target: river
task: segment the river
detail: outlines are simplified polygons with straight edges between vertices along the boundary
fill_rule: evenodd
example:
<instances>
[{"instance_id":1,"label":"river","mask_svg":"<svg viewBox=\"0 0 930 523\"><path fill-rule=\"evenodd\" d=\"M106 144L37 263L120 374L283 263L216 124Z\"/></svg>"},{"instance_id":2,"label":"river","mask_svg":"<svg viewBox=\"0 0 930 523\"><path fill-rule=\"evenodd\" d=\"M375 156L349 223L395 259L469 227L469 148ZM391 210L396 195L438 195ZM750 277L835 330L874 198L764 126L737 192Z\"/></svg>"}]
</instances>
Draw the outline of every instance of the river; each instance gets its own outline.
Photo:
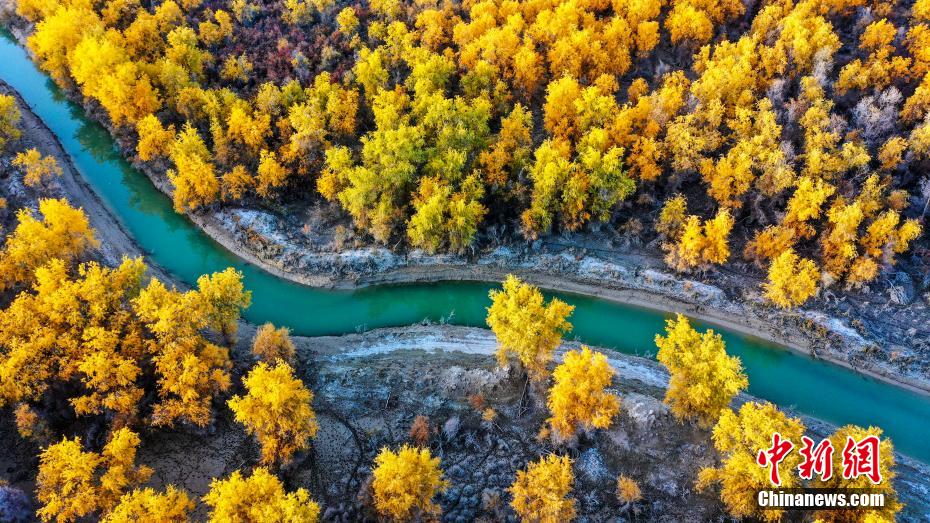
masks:
<instances>
[{"instance_id":1,"label":"river","mask_svg":"<svg viewBox=\"0 0 930 523\"><path fill-rule=\"evenodd\" d=\"M487 293L494 283L450 282L372 287L354 291L324 290L298 285L276 277L241 260L216 243L184 217L174 212L169 199L155 188L147 177L123 160L105 129L85 117L81 108L68 101L48 77L34 66L23 49L5 32L0 32L0 77L18 91L33 110L59 138L78 170L152 261L185 282L193 283L199 275L232 266L243 272L246 287L252 291L253 305L243 314L247 320L258 323L268 321L290 328L296 334L309 336L338 334L380 327L411 324L426 319L473 326L484 326L485 309L489 304ZM900 452L930 464L930 398L829 363L771 345L756 339L721 330L729 353L740 357L750 380L749 393L838 425L849 424L881 426ZM653 336L662 331L666 314L571 294L549 293L575 305L572 336L587 343L638 355L655 355Z\"/></svg>"}]
</instances>

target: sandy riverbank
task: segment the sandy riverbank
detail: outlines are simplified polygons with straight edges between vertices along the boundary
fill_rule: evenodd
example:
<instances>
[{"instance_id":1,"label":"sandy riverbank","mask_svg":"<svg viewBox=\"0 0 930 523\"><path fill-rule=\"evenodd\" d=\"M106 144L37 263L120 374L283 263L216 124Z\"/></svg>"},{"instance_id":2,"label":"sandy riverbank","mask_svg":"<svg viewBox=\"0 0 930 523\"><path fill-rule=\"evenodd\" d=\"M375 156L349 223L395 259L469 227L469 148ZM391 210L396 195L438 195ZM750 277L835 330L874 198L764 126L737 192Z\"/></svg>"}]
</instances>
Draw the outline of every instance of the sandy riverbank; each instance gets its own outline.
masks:
<instances>
[{"instance_id":1,"label":"sandy riverbank","mask_svg":"<svg viewBox=\"0 0 930 523\"><path fill-rule=\"evenodd\" d=\"M118 265L123 257L145 256L145 254L79 173L57 137L36 114L31 111L19 93L0 79L0 93L15 96L20 107L22 119L19 125L30 145L37 148L43 155L54 157L62 170L62 175L53 181L62 195L74 206L82 208L86 214L100 244L98 250L99 258L109 265ZM146 257L152 275L167 281L175 281L152 260Z\"/></svg>"},{"instance_id":2,"label":"sandy riverbank","mask_svg":"<svg viewBox=\"0 0 930 523\"><path fill-rule=\"evenodd\" d=\"M522 259L508 266L507 261L490 257L473 261L446 256L419 256L412 262L402 262L385 269L342 276L320 271L295 270L282 261L282 257L270 258L262 257L244 243L229 223L207 213L198 213L190 217L208 236L231 252L270 273L297 283L317 287L353 289L377 285L418 283L459 280L492 282L501 280L508 274L514 274L542 288L594 297L625 305L631 305L668 313L682 313L699 320L785 347L800 353L818 358L921 394L930 395L930 378L924 373L903 373L891 366L875 361L854 361L849 355L864 352L874 344L860 335L843 320L818 311L783 311L766 306L759 300L753 303L732 300L718 287L650 267L644 270L633 263L625 264L615 259L608 261L591 256L567 261L577 267L559 271L539 270L539 266L548 265L553 255L541 254L538 263ZM343 253L312 253L313 257L330 257L333 266L342 264ZM587 275L584 270L585 265L597 268ZM383 253L377 252L372 257L381 258ZM447 263L451 257L458 263Z\"/></svg>"}]
</instances>

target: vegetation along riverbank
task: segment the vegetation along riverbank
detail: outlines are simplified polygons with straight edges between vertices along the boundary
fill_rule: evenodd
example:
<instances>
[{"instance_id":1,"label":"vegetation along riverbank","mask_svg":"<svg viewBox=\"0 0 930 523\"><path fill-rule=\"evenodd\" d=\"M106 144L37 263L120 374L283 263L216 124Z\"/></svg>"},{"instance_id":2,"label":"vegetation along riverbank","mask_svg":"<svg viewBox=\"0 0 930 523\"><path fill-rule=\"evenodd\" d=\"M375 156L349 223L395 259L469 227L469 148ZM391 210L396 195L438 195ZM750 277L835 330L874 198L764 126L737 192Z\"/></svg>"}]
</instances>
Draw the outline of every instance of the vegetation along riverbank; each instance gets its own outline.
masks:
<instances>
[{"instance_id":1,"label":"vegetation along riverbank","mask_svg":"<svg viewBox=\"0 0 930 523\"><path fill-rule=\"evenodd\" d=\"M290 520L716 520L879 521L927 519L926 395L930 389L930 243L923 227L930 200L930 1L742 2L439 1L251 1L17 0L0 5L5 26L19 43L0 41L0 166L2 170L0 281L0 437L12 451L3 456L0 520L213 521ZM795 513L759 509L752 495L770 481L756 454L775 432L797 442L805 435L834 444L882 437L879 465L891 502L877 510ZM790 473L785 486L871 487L865 477L803 480ZM773 349L747 335L780 344L806 356ZM626 304L688 314L662 316Z\"/></svg>"}]
</instances>

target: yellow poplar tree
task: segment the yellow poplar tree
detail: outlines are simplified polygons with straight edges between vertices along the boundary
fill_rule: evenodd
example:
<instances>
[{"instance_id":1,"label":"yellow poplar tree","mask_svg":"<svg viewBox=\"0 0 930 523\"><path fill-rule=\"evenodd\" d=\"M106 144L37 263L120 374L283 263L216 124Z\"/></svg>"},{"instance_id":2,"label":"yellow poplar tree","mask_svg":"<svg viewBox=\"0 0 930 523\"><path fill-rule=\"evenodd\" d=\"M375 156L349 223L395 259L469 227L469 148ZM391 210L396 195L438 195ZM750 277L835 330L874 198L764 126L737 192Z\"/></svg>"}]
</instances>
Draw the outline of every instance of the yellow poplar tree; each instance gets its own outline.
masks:
<instances>
[{"instance_id":1,"label":"yellow poplar tree","mask_svg":"<svg viewBox=\"0 0 930 523\"><path fill-rule=\"evenodd\" d=\"M530 463L525 470L518 471L516 478L509 491L513 497L511 506L523 522L558 523L571 521L576 516L575 500L569 496L574 482L571 460L566 456L550 454L534 462Z\"/></svg>"},{"instance_id":2,"label":"yellow poplar tree","mask_svg":"<svg viewBox=\"0 0 930 523\"><path fill-rule=\"evenodd\" d=\"M282 186L285 184L288 176L288 171L277 159L275 153L267 150L260 151L260 160L257 172L257 181L256 192L261 196L268 199L272 194L273 190Z\"/></svg>"},{"instance_id":3,"label":"yellow poplar tree","mask_svg":"<svg viewBox=\"0 0 930 523\"><path fill-rule=\"evenodd\" d=\"M21 132L18 126L21 118L21 116L18 106L14 97L7 95L0 95L0 152L4 149L9 142L17 139L21 136Z\"/></svg>"},{"instance_id":4,"label":"yellow poplar tree","mask_svg":"<svg viewBox=\"0 0 930 523\"><path fill-rule=\"evenodd\" d=\"M487 323L496 336L499 346L497 354L500 365L505 365L511 355L515 355L533 382L541 382L547 377L547 367L562 339L562 335L571 330L571 324L567 319L574 307L554 298L548 304L544 304L542 293L534 286L524 283L515 276L509 274L503 283L503 291L492 290L489 295L493 304L488 308Z\"/></svg>"},{"instance_id":5,"label":"yellow poplar tree","mask_svg":"<svg viewBox=\"0 0 930 523\"><path fill-rule=\"evenodd\" d=\"M788 417L770 403L748 402L741 407L738 414L730 410L725 410L713 431L713 442L722 460L719 468L705 468L699 473L698 488L704 489L714 484L720 484L720 496L729 513L736 518L756 518L766 521L778 521L785 511L776 509L760 509L755 498L759 490L772 488L769 468L758 465L756 459L759 451L769 449L772 445L772 434L778 432L782 438L799 445L805 428L799 419ZM796 470L801 460L800 452L794 451L786 455L779 465L781 488L799 487L801 482Z\"/></svg>"},{"instance_id":6,"label":"yellow poplar tree","mask_svg":"<svg viewBox=\"0 0 930 523\"><path fill-rule=\"evenodd\" d=\"M212 156L196 129L189 122L176 137L170 149L170 156L176 168L167 171L167 176L174 186L173 200L175 209L179 212L184 212L196 209L214 202L219 196L219 183L212 160Z\"/></svg>"},{"instance_id":7,"label":"yellow poplar tree","mask_svg":"<svg viewBox=\"0 0 930 523\"><path fill-rule=\"evenodd\" d=\"M278 360L293 364L296 352L295 346L289 335L290 330L285 327L277 328L271 323L265 323L257 330L253 340L252 349L253 354L263 361L270 364Z\"/></svg>"},{"instance_id":8,"label":"yellow poplar tree","mask_svg":"<svg viewBox=\"0 0 930 523\"><path fill-rule=\"evenodd\" d=\"M103 517L102 523L187 523L189 519L189 514L194 508L194 504L185 492L177 489L172 485L168 485L164 492L158 492L151 488L137 489L122 496L118 504Z\"/></svg>"},{"instance_id":9,"label":"yellow poplar tree","mask_svg":"<svg viewBox=\"0 0 930 523\"><path fill-rule=\"evenodd\" d=\"M19 283L26 283L33 279L35 269L56 258L69 262L81 256L90 248L96 248L99 244L85 214L82 209L71 207L65 199L43 199L38 202L42 220L35 218L31 210L23 209L17 213L18 225L8 237L0 255L0 277L3 287Z\"/></svg>"},{"instance_id":10,"label":"yellow poplar tree","mask_svg":"<svg viewBox=\"0 0 930 523\"><path fill-rule=\"evenodd\" d=\"M258 363L243 381L247 392L245 396L235 396L227 402L237 421L245 425L247 432L256 436L262 446L262 464L287 463L296 451L307 449L309 441L318 431L316 416L311 406L313 396L300 379L294 377L292 368L286 363L278 361L273 368L262 362Z\"/></svg>"},{"instance_id":11,"label":"yellow poplar tree","mask_svg":"<svg viewBox=\"0 0 930 523\"><path fill-rule=\"evenodd\" d=\"M766 298L776 305L783 308L791 308L801 305L817 292L818 284L820 280L820 271L812 260L800 257L790 248L774 258L769 269L767 282L763 284Z\"/></svg>"},{"instance_id":12,"label":"yellow poplar tree","mask_svg":"<svg viewBox=\"0 0 930 523\"><path fill-rule=\"evenodd\" d=\"M448 487L448 481L444 480L439 464L439 458L433 458L429 450L404 444L396 453L387 448L382 448L375 460L372 486L374 494L375 507L379 514L397 521L406 521L418 514L429 516L438 516L440 508L433 501L434 496Z\"/></svg>"},{"instance_id":13,"label":"yellow poplar tree","mask_svg":"<svg viewBox=\"0 0 930 523\"><path fill-rule=\"evenodd\" d=\"M633 503L642 499L642 493L639 484L633 479L626 475L621 475L617 477L616 492L617 498L622 504L626 505Z\"/></svg>"},{"instance_id":14,"label":"yellow poplar tree","mask_svg":"<svg viewBox=\"0 0 930 523\"><path fill-rule=\"evenodd\" d=\"M222 271L200 276L197 281L198 293L205 307L206 319L209 326L222 333L227 340L234 340L237 332L238 322L242 310L249 307L251 303L251 291L245 290L242 280L243 274L234 268L230 267Z\"/></svg>"},{"instance_id":15,"label":"yellow poplar tree","mask_svg":"<svg viewBox=\"0 0 930 523\"><path fill-rule=\"evenodd\" d=\"M23 181L27 186L34 187L44 186L48 181L57 176L61 176L62 170L53 156L43 156L36 148L31 148L26 151L17 154L12 163L16 166L22 168L24 172Z\"/></svg>"},{"instance_id":16,"label":"yellow poplar tree","mask_svg":"<svg viewBox=\"0 0 930 523\"><path fill-rule=\"evenodd\" d=\"M136 451L141 439L134 433L126 428L115 431L101 453L85 452L79 438L65 439L44 449L39 458L39 470L37 478L37 497L43 506L36 512L45 521L70 522L94 513L104 512L115 506L124 491L145 481L151 474L152 470L144 466L134 467Z\"/></svg>"},{"instance_id":17,"label":"yellow poplar tree","mask_svg":"<svg viewBox=\"0 0 930 523\"><path fill-rule=\"evenodd\" d=\"M158 381L159 402L155 404L152 416L152 424L170 426L180 420L200 426L206 426L212 418L212 402L214 395L229 388L231 364L227 350L207 341L202 335L202 330L208 328L208 310L212 308L197 291L180 292L174 289L168 289L160 280L152 280L133 301L133 311L156 338L150 345Z\"/></svg>"},{"instance_id":18,"label":"yellow poplar tree","mask_svg":"<svg viewBox=\"0 0 930 523\"><path fill-rule=\"evenodd\" d=\"M155 115L149 114L136 122L136 128L138 136L136 147L137 154L144 161L149 161L156 157L167 156L171 150L171 147L176 135L174 124L164 127Z\"/></svg>"},{"instance_id":19,"label":"yellow poplar tree","mask_svg":"<svg viewBox=\"0 0 930 523\"><path fill-rule=\"evenodd\" d=\"M733 397L748 386L748 381L738 357L727 355L722 337L710 329L701 334L692 328L687 318L678 314L676 319L666 321L666 336L656 335L655 342L659 350L657 358L669 371L671 375L665 399L673 414L680 419L695 418L701 426L711 427L728 407Z\"/></svg>"},{"instance_id":20,"label":"yellow poplar tree","mask_svg":"<svg viewBox=\"0 0 930 523\"><path fill-rule=\"evenodd\" d=\"M567 352L563 361L553 372L554 383L550 390L547 404L552 416L547 420L557 438L562 440L570 438L580 429L607 428L620 409L620 399L606 390L610 385L615 371L602 353L592 351L584 345L581 350Z\"/></svg>"},{"instance_id":21,"label":"yellow poplar tree","mask_svg":"<svg viewBox=\"0 0 930 523\"><path fill-rule=\"evenodd\" d=\"M581 98L581 88L576 79L570 76L565 76L550 83L548 87L544 109L544 122L546 130L553 136L557 138L570 138L579 132L578 123L578 116L575 103Z\"/></svg>"},{"instance_id":22,"label":"yellow poplar tree","mask_svg":"<svg viewBox=\"0 0 930 523\"><path fill-rule=\"evenodd\" d=\"M684 196L679 194L669 199L663 206L656 224L656 231L669 238L674 238L680 236L683 231L685 223L687 219L687 202Z\"/></svg>"},{"instance_id":23,"label":"yellow poplar tree","mask_svg":"<svg viewBox=\"0 0 930 523\"><path fill-rule=\"evenodd\" d=\"M286 492L280 480L264 468L260 467L254 470L250 477L243 477L240 471L236 471L228 478L224 480L214 479L211 483L209 492L202 499L211 509L207 519L208 523L264 523L270 521L284 523L316 523L319 519L319 505L311 499L308 492L302 488L290 493Z\"/></svg>"}]
</instances>

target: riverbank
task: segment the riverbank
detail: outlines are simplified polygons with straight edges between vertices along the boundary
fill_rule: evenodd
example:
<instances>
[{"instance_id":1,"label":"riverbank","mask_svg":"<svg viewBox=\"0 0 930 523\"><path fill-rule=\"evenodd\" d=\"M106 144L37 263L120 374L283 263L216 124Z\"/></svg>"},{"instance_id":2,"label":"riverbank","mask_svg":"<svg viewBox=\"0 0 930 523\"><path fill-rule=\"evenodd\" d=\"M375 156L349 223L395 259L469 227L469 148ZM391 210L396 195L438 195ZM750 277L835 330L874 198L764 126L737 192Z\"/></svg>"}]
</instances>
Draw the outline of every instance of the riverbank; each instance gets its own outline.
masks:
<instances>
[{"instance_id":1,"label":"riverbank","mask_svg":"<svg viewBox=\"0 0 930 523\"><path fill-rule=\"evenodd\" d=\"M930 374L923 358L925 348L916 346L920 339L912 337L913 347L907 347L875 335L864 335L852 325L863 325L863 320L847 313L846 320L831 313L839 312L819 299L811 303L816 307L789 311L774 308L765 303L758 289L761 281L736 273L726 273L699 280L668 272L658 256L602 250L597 254L571 241L549 249L553 242L538 242L528 246L501 246L470 259L452 255L430 255L420 252L397 254L379 246L343 251L327 251L323 246L295 239L302 227L270 214L246 209L225 209L192 214L189 218L211 238L245 260L277 276L307 286L350 289L379 285L461 280L474 281L500 281L508 274L515 274L541 288L595 297L624 305L632 305L670 313L684 313L696 319L798 351L922 394L930 395ZM910 316L928 315L926 304L911 302ZM889 310L890 325L910 315ZM920 331L909 325L906 330L913 336L930 327L917 321ZM136 163L152 180L159 180L159 174ZM164 182L155 185L170 195Z\"/></svg>"},{"instance_id":2,"label":"riverbank","mask_svg":"<svg viewBox=\"0 0 930 523\"><path fill-rule=\"evenodd\" d=\"M145 257L152 275L165 281L175 280L147 256L120 224L76 169L72 160L56 136L36 114L32 112L19 93L5 82L0 79L0 94L13 96L17 101L22 118L19 124L22 134L20 145L22 149L35 148L44 156L54 157L62 172L61 176L53 179L44 194L39 194L21 185L14 190L25 196L28 201L27 206L34 208L39 197L66 198L72 206L82 208L95 232L99 245L93 257L111 266L117 266L124 257Z\"/></svg>"}]
</instances>

